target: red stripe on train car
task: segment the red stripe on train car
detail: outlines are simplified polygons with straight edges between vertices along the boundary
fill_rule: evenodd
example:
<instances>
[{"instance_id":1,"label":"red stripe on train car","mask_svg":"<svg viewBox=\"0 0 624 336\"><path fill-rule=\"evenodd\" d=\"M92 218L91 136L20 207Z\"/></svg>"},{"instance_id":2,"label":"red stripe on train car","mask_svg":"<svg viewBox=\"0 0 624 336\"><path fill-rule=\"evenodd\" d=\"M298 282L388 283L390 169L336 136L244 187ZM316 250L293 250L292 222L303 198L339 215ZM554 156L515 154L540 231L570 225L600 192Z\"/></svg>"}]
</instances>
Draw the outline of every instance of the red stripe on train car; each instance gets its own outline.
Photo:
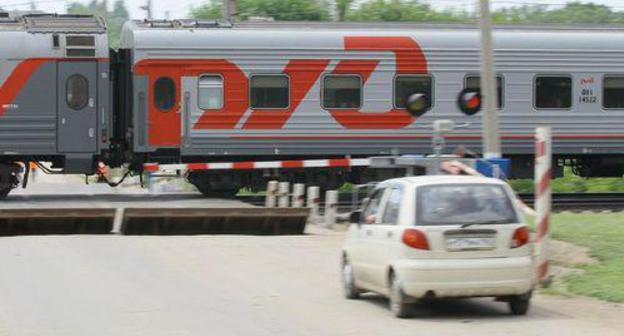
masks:
<instances>
[{"instance_id":1,"label":"red stripe on train car","mask_svg":"<svg viewBox=\"0 0 624 336\"><path fill-rule=\"evenodd\" d=\"M33 73L44 63L48 62L50 59L37 58L35 59L28 59L18 63L9 76L0 88L0 116L3 115L6 109L5 105L11 104L15 99L26 83L32 76Z\"/></svg>"}]
</instances>

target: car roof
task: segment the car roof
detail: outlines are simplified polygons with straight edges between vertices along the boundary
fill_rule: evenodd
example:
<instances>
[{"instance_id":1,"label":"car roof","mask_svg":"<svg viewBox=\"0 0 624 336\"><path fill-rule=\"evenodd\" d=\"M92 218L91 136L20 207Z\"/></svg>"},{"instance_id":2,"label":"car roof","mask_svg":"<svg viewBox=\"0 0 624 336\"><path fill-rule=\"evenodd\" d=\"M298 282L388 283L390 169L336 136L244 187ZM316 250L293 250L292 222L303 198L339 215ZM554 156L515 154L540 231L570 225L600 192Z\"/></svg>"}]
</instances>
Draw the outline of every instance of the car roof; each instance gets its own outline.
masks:
<instances>
[{"instance_id":1,"label":"car roof","mask_svg":"<svg viewBox=\"0 0 624 336\"><path fill-rule=\"evenodd\" d=\"M506 185L504 181L498 179L486 177L459 175L426 175L422 176L417 176L397 178L384 181L379 184L380 188L389 184L402 184L415 187L424 185L445 184L464 184L468 183L470 184L474 183L481 184L491 184Z\"/></svg>"}]
</instances>

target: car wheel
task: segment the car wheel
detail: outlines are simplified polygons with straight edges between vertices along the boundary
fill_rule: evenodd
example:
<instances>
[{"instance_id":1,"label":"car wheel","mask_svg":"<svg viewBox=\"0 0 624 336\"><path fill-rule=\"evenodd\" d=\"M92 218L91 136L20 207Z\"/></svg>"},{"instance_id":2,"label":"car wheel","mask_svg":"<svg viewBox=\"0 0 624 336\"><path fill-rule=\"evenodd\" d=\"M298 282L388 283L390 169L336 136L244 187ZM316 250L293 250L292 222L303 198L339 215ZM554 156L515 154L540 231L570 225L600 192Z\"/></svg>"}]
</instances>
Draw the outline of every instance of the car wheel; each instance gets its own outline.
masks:
<instances>
[{"instance_id":1,"label":"car wheel","mask_svg":"<svg viewBox=\"0 0 624 336\"><path fill-rule=\"evenodd\" d=\"M525 315L528 311L530 306L531 292L523 295L514 296L510 299L508 303L510 310L513 315Z\"/></svg>"},{"instance_id":2,"label":"car wheel","mask_svg":"<svg viewBox=\"0 0 624 336\"><path fill-rule=\"evenodd\" d=\"M355 299L359 298L360 292L359 288L355 287L355 277L352 266L346 258L343 263L342 270L342 279L345 296L348 299Z\"/></svg>"},{"instance_id":3,"label":"car wheel","mask_svg":"<svg viewBox=\"0 0 624 336\"><path fill-rule=\"evenodd\" d=\"M409 317L409 305L406 301L406 296L403 291L401 284L399 280L396 276L392 276L391 279L390 287L389 304L391 312L398 318L404 318Z\"/></svg>"}]
</instances>

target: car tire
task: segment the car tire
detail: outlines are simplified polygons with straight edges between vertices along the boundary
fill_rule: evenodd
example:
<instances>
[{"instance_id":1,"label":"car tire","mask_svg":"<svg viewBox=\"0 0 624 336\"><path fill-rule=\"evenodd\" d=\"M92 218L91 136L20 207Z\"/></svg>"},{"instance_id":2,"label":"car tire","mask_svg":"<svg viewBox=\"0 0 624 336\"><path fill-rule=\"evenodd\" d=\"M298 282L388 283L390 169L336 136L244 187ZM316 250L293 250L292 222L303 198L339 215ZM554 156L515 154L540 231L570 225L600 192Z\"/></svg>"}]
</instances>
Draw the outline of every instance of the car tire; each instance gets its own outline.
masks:
<instances>
[{"instance_id":1,"label":"car tire","mask_svg":"<svg viewBox=\"0 0 624 336\"><path fill-rule=\"evenodd\" d=\"M406 301L406 295L405 295L398 277L392 275L390 281L389 306L391 311L395 317L400 318L405 318L409 317L409 311L410 305Z\"/></svg>"},{"instance_id":2,"label":"car tire","mask_svg":"<svg viewBox=\"0 0 624 336\"><path fill-rule=\"evenodd\" d=\"M347 299L358 299L361 292L359 288L356 287L355 282L355 276L352 267L347 258L343 261L342 270L342 280L343 284L344 294Z\"/></svg>"},{"instance_id":3,"label":"car tire","mask_svg":"<svg viewBox=\"0 0 624 336\"><path fill-rule=\"evenodd\" d=\"M530 305L531 293L527 293L527 294L515 296L511 297L508 303L510 311L514 315L524 315L529 311Z\"/></svg>"}]
</instances>

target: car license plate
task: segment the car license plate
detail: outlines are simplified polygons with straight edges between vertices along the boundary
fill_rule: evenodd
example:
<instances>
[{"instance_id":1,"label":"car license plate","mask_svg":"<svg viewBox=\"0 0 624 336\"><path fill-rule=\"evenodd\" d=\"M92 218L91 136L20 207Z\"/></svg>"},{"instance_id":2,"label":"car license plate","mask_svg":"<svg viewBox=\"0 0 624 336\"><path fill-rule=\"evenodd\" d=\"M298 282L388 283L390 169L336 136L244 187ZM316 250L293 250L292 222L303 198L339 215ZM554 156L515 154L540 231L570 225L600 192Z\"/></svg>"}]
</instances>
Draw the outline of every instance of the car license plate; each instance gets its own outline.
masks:
<instances>
[{"instance_id":1,"label":"car license plate","mask_svg":"<svg viewBox=\"0 0 624 336\"><path fill-rule=\"evenodd\" d=\"M487 250L494 249L495 245L495 237L455 237L453 238L447 238L446 243L447 249L451 251L472 250Z\"/></svg>"}]
</instances>

